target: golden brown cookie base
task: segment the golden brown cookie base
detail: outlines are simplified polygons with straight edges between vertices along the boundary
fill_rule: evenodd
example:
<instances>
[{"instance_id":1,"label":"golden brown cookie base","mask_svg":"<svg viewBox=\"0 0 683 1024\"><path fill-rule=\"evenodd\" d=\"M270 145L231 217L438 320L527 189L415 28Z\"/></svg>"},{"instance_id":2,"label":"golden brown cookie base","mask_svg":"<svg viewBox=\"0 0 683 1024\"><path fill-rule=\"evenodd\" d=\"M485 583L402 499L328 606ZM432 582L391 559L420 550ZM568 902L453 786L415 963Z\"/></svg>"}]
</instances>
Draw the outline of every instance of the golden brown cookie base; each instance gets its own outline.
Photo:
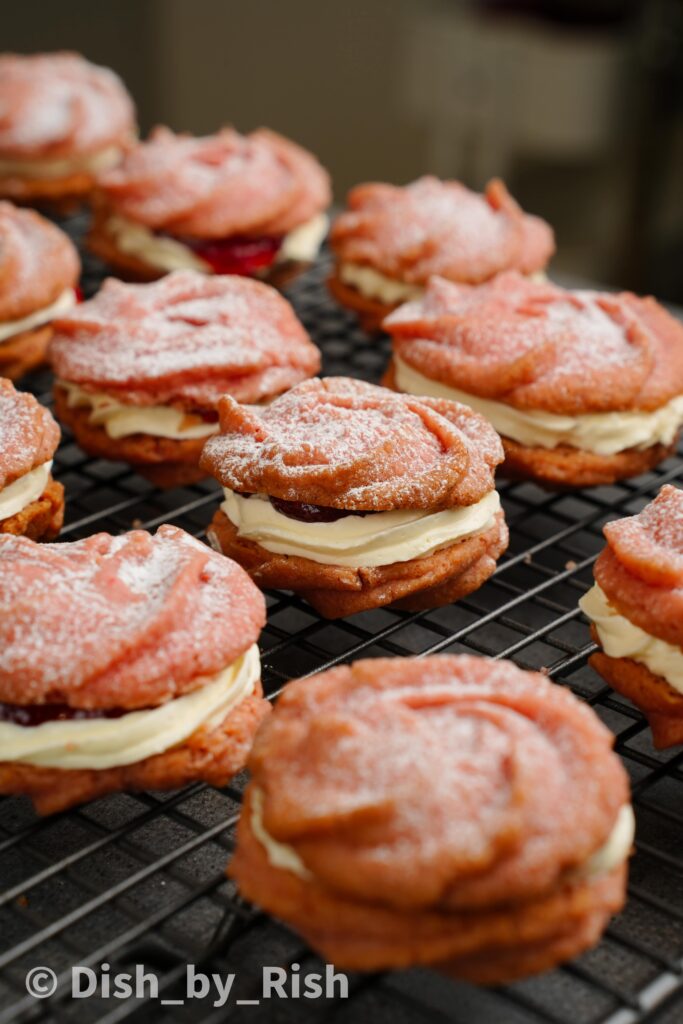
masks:
<instances>
[{"instance_id":1,"label":"golden brown cookie base","mask_svg":"<svg viewBox=\"0 0 683 1024\"><path fill-rule=\"evenodd\" d=\"M86 239L87 248L99 258L117 271L117 275L127 281L136 282L152 282L164 277L168 272L150 264L132 254L126 253L120 250L105 227L108 214L101 206L97 206L94 211L92 225ZM264 276L257 278L279 289L283 288L312 264L294 261L284 261L272 265Z\"/></svg>"},{"instance_id":2,"label":"golden brown cookie base","mask_svg":"<svg viewBox=\"0 0 683 1024\"><path fill-rule=\"evenodd\" d=\"M362 327L367 333L374 334L382 333L382 321L402 303L387 304L364 295L356 288L343 282L335 271L327 280L328 289L335 300L348 309L356 315Z\"/></svg>"},{"instance_id":3,"label":"golden brown cookie base","mask_svg":"<svg viewBox=\"0 0 683 1024\"><path fill-rule=\"evenodd\" d=\"M137 763L121 767L99 770L64 770L0 761L0 793L7 795L26 795L31 798L37 813L43 815L55 813L112 792L126 791L179 789L193 782L201 781L216 786L226 785L233 776L244 767L257 728L270 709L270 703L263 698L261 686L258 682L254 693L231 711L220 725L211 730L200 728L181 745Z\"/></svg>"},{"instance_id":4,"label":"golden brown cookie base","mask_svg":"<svg viewBox=\"0 0 683 1024\"><path fill-rule=\"evenodd\" d=\"M199 458L206 439L176 440L137 434L118 439L111 439L105 429L89 422L90 410L86 408L70 408L64 388L55 387L55 411L59 420L70 429L81 448L89 455L110 460L128 462L135 470L158 486L168 488L197 482L205 477L206 473L199 468Z\"/></svg>"},{"instance_id":5,"label":"golden brown cookie base","mask_svg":"<svg viewBox=\"0 0 683 1024\"><path fill-rule=\"evenodd\" d=\"M51 324L47 324L34 330L27 331L0 342L0 377L16 380L42 365L46 362L47 351L53 331Z\"/></svg>"},{"instance_id":6,"label":"golden brown cookie base","mask_svg":"<svg viewBox=\"0 0 683 1024\"><path fill-rule=\"evenodd\" d=\"M406 910L346 900L312 878L302 878L289 871L274 867L251 829L251 801L248 789L238 829L238 846L228 871L238 884L242 895L293 927L327 960L344 969L375 970L406 967L419 964L435 966L459 977L495 984L549 968L596 942L609 916L620 909L625 899L626 864L597 880L560 883L543 898L484 911Z\"/></svg>"},{"instance_id":7,"label":"golden brown cookie base","mask_svg":"<svg viewBox=\"0 0 683 1024\"><path fill-rule=\"evenodd\" d=\"M30 205L45 206L56 212L67 213L71 212L87 199L94 187L95 179L90 173L79 172L64 177L43 179L14 177L0 178L0 196L21 205Z\"/></svg>"},{"instance_id":8,"label":"golden brown cookie base","mask_svg":"<svg viewBox=\"0 0 683 1024\"><path fill-rule=\"evenodd\" d=\"M50 541L57 537L63 524L64 512L64 487L50 476L45 490L41 496L15 515L0 521L0 534L11 534L17 536L24 536L35 541Z\"/></svg>"},{"instance_id":9,"label":"golden brown cookie base","mask_svg":"<svg viewBox=\"0 0 683 1024\"><path fill-rule=\"evenodd\" d=\"M494 949L481 954L463 957L437 965L440 970L459 979L482 985L495 985L506 984L547 971L578 956L598 943L612 915L621 908L607 905L587 913L568 929L563 929L541 941L520 944L517 948L505 949Z\"/></svg>"},{"instance_id":10,"label":"golden brown cookie base","mask_svg":"<svg viewBox=\"0 0 683 1024\"><path fill-rule=\"evenodd\" d=\"M499 471L501 475L514 480L532 480L549 489L572 489L611 484L619 480L637 476L648 471L676 452L678 439L668 446L660 444L643 450L629 449L610 456L603 456L563 445L550 449L539 447L527 447L511 439L501 436L505 454L505 460ZM381 381L382 385L393 390L399 390L396 386L394 360L389 364Z\"/></svg>"},{"instance_id":11,"label":"golden brown cookie base","mask_svg":"<svg viewBox=\"0 0 683 1024\"><path fill-rule=\"evenodd\" d=\"M495 524L484 533L465 539L422 558L371 568L355 568L321 564L305 558L272 553L254 542L238 537L236 529L219 507L209 529L210 540L224 553L242 565L260 587L297 591L324 617L335 618L394 603L410 610L438 607L458 599L480 587L493 573L497 559L507 546L508 533L502 511L497 515Z\"/></svg>"},{"instance_id":12,"label":"golden brown cookie base","mask_svg":"<svg viewBox=\"0 0 683 1024\"><path fill-rule=\"evenodd\" d=\"M628 699L643 712L651 728L654 746L659 750L683 743L683 695L674 689L663 677L655 675L645 665L628 658L613 658L600 651L590 657L589 662L596 672L616 691ZM599 644L599 637L593 625L591 630L594 641Z\"/></svg>"},{"instance_id":13,"label":"golden brown cookie base","mask_svg":"<svg viewBox=\"0 0 683 1024\"><path fill-rule=\"evenodd\" d=\"M629 449L607 457L565 446L559 446L555 449L529 448L503 436L502 440L506 458L500 470L501 474L511 479L532 480L550 489L580 488L612 484L619 480L638 476L648 471L675 453L678 439L668 446L659 444L643 450Z\"/></svg>"}]
</instances>

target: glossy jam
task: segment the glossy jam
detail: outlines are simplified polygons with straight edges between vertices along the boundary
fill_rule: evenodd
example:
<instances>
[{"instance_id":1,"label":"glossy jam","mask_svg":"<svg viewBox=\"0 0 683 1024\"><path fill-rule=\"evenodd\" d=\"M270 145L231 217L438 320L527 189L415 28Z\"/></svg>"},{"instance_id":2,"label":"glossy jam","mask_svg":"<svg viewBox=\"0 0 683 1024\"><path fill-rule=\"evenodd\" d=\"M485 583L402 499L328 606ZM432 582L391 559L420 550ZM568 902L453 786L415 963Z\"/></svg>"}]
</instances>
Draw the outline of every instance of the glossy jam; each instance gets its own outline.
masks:
<instances>
[{"instance_id":1,"label":"glossy jam","mask_svg":"<svg viewBox=\"0 0 683 1024\"><path fill-rule=\"evenodd\" d=\"M242 236L233 236L226 239L201 240L184 237L178 240L188 247L200 258L210 265L215 274L234 274L244 276L251 276L269 267L275 260L283 239L272 237L250 238Z\"/></svg>"},{"instance_id":2,"label":"glossy jam","mask_svg":"<svg viewBox=\"0 0 683 1024\"><path fill-rule=\"evenodd\" d=\"M107 718L118 718L128 713L126 709L119 708L109 709L80 709L61 704L28 705L26 706L10 704L0 702L0 722L13 724L25 727L38 726L48 722L85 720Z\"/></svg>"},{"instance_id":3,"label":"glossy jam","mask_svg":"<svg viewBox=\"0 0 683 1024\"><path fill-rule=\"evenodd\" d=\"M333 522L348 516L364 516L371 513L361 511L340 509L299 502L286 501L270 495L269 501L276 510L289 518L308 523L322 523Z\"/></svg>"}]
</instances>

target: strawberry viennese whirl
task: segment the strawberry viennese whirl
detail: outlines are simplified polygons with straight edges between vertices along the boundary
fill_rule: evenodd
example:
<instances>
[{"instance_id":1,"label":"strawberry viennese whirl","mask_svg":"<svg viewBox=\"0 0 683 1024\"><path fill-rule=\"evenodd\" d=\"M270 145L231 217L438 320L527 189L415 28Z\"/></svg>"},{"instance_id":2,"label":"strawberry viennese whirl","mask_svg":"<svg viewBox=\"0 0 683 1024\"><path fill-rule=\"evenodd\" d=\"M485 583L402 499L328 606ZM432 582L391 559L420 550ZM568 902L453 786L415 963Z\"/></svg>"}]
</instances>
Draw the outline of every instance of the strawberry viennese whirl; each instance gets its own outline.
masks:
<instances>
[{"instance_id":1,"label":"strawberry viennese whirl","mask_svg":"<svg viewBox=\"0 0 683 1024\"><path fill-rule=\"evenodd\" d=\"M344 969L376 971L422 964L477 983L498 984L546 970L594 945L625 898L627 863L634 835L627 774L612 749L613 737L589 707L541 675L521 670L511 663L464 655L424 658L368 659L288 684L256 738L249 762L251 781L246 790L235 855L228 869L244 896L296 929L324 959Z\"/></svg>"},{"instance_id":2,"label":"strawberry viennese whirl","mask_svg":"<svg viewBox=\"0 0 683 1024\"><path fill-rule=\"evenodd\" d=\"M218 430L218 402L225 393L249 403L265 403L319 370L320 354L284 297L267 284L232 275L206 277L193 271L178 271L153 284L133 285L108 278L97 296L57 322L50 354L56 376L55 397L57 416L72 430L80 446L91 455L129 462L136 470L163 487L198 481L204 474L197 463L205 440Z\"/></svg>"},{"instance_id":3,"label":"strawberry viennese whirl","mask_svg":"<svg viewBox=\"0 0 683 1024\"><path fill-rule=\"evenodd\" d=\"M154 536L139 530L114 537L102 533L68 544L38 545L26 539L0 535L0 793L30 795L38 812L46 815L114 791L178 788L198 780L221 786L243 767L256 727L271 708L262 695L257 641L266 616L263 597L241 568L179 529L162 525Z\"/></svg>"},{"instance_id":4,"label":"strawberry viennese whirl","mask_svg":"<svg viewBox=\"0 0 683 1024\"><path fill-rule=\"evenodd\" d=\"M401 306L383 322L392 337L393 357L383 383L402 392L467 402L491 422L502 438L505 454L503 472L513 477L534 479L549 487L583 487L610 483L649 470L673 452L683 419L683 326L652 298L562 288L552 283L532 281L513 271L477 287L457 284L433 277L423 297Z\"/></svg>"},{"instance_id":5,"label":"strawberry viennese whirl","mask_svg":"<svg viewBox=\"0 0 683 1024\"><path fill-rule=\"evenodd\" d=\"M488 423L466 406L443 400L417 399L349 378L333 377L304 382L263 409L245 406L226 396L219 402L220 432L206 443L201 465L223 484L225 498L208 531L216 546L242 564L260 586L295 590L325 616L334 618L394 603L412 610L448 604L478 588L493 573L497 559L507 546L508 534L492 475L503 454L499 439Z\"/></svg>"},{"instance_id":6,"label":"strawberry viennese whirl","mask_svg":"<svg viewBox=\"0 0 683 1024\"><path fill-rule=\"evenodd\" d=\"M0 195L22 202L72 202L87 198L99 173L115 165L136 136L135 108L122 82L113 71L93 64L76 53L58 52L32 55L0 54Z\"/></svg>"},{"instance_id":7,"label":"strawberry viennese whirl","mask_svg":"<svg viewBox=\"0 0 683 1024\"><path fill-rule=\"evenodd\" d=\"M60 440L59 428L48 409L40 405L31 394L16 391L10 380L0 378L0 534L24 536L36 541L54 539L60 531L64 515L64 488L52 478L53 459Z\"/></svg>"},{"instance_id":8,"label":"strawberry viennese whirl","mask_svg":"<svg viewBox=\"0 0 683 1024\"><path fill-rule=\"evenodd\" d=\"M359 185L349 193L348 209L335 220L329 239L337 261L329 285L332 294L344 305L357 313L364 327L377 331L384 317L399 303L421 296L431 275L437 274L456 282L479 284L506 270L516 269L525 274L542 274L555 249L552 230L544 221L521 210L500 180L491 181L482 196L456 181L442 181L428 175L404 187L375 183Z\"/></svg>"},{"instance_id":9,"label":"strawberry viennese whirl","mask_svg":"<svg viewBox=\"0 0 683 1024\"><path fill-rule=\"evenodd\" d=\"M156 128L145 142L140 142L117 168L100 177L93 225L89 238L91 249L130 278L150 280L176 269L191 269L208 274L241 274L260 277L279 285L314 259L327 229L326 209L331 197L328 175L312 155L286 138L263 128L245 136L227 128L205 138L176 134L165 128Z\"/></svg>"}]
</instances>

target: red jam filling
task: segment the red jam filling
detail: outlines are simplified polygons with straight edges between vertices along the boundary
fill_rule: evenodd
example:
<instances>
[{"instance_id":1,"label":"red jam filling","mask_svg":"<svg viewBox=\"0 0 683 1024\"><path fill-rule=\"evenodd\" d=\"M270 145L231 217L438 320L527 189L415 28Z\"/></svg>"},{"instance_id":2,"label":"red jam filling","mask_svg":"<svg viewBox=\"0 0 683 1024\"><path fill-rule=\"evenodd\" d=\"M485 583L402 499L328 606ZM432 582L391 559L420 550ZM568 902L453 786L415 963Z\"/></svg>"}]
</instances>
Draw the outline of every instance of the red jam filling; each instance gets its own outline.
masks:
<instances>
[{"instance_id":1,"label":"red jam filling","mask_svg":"<svg viewBox=\"0 0 683 1024\"><path fill-rule=\"evenodd\" d=\"M282 238L268 236L253 238L235 235L228 238L202 240L184 237L175 239L189 248L201 259L208 263L216 274L234 274L244 276L252 276L272 265L282 244Z\"/></svg>"},{"instance_id":2,"label":"red jam filling","mask_svg":"<svg viewBox=\"0 0 683 1024\"><path fill-rule=\"evenodd\" d=\"M268 500L276 510L289 518L304 522L315 523L333 522L348 516L364 516L371 513L363 511L338 509L308 503L287 501L271 496Z\"/></svg>"},{"instance_id":3,"label":"red jam filling","mask_svg":"<svg viewBox=\"0 0 683 1024\"><path fill-rule=\"evenodd\" d=\"M24 727L33 727L49 722L111 718L119 718L129 713L127 709L120 708L106 709L80 709L61 704L27 705L17 705L0 702L0 722L9 723Z\"/></svg>"}]
</instances>

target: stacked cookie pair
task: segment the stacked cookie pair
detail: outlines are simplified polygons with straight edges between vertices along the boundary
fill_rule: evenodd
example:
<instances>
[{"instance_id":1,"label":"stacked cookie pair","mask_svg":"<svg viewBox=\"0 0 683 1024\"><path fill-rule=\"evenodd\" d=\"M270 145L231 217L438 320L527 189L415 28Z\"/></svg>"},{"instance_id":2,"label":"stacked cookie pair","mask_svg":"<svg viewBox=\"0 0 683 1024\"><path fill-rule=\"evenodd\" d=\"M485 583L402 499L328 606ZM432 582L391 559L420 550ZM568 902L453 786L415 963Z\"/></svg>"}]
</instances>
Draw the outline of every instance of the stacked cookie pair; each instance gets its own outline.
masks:
<instances>
[{"instance_id":1,"label":"stacked cookie pair","mask_svg":"<svg viewBox=\"0 0 683 1024\"><path fill-rule=\"evenodd\" d=\"M600 649L589 659L594 668L614 689L628 698L643 711L650 725L655 746L663 749L683 742L683 634L681 612L683 597L683 491L667 484L638 515L608 523L604 528L607 544L594 566L595 584L579 603L591 623L592 636Z\"/></svg>"},{"instance_id":2,"label":"stacked cookie pair","mask_svg":"<svg viewBox=\"0 0 683 1024\"><path fill-rule=\"evenodd\" d=\"M52 322L76 305L80 262L73 244L61 230L36 212L18 208L5 201L0 201L0 377L16 380L44 363L52 333Z\"/></svg>"},{"instance_id":3,"label":"stacked cookie pair","mask_svg":"<svg viewBox=\"0 0 683 1024\"><path fill-rule=\"evenodd\" d=\"M34 541L55 539L62 525L64 513L64 489L52 476L53 459L60 440L59 427L48 410L39 404L32 395L16 391L10 380L0 377L0 536L24 536Z\"/></svg>"},{"instance_id":4,"label":"stacked cookie pair","mask_svg":"<svg viewBox=\"0 0 683 1024\"><path fill-rule=\"evenodd\" d=\"M199 780L222 786L243 766L256 728L270 707L262 695L257 641L266 616L263 597L241 568L177 528L163 525L154 537L139 530L115 538L102 533L73 543L37 544L29 539L0 533L0 794L29 794L40 814L52 813L113 791L177 788Z\"/></svg>"},{"instance_id":5,"label":"stacked cookie pair","mask_svg":"<svg viewBox=\"0 0 683 1024\"><path fill-rule=\"evenodd\" d=\"M109 278L96 297L58 319L49 355L55 374L55 411L87 454L127 462L159 486L179 486L202 478L199 459L205 440L218 430L218 402L226 393L243 402L264 404L320 369L320 354L286 300L270 286L244 277L225 275L207 277L194 271L178 271L151 285L127 285Z\"/></svg>"}]
</instances>

